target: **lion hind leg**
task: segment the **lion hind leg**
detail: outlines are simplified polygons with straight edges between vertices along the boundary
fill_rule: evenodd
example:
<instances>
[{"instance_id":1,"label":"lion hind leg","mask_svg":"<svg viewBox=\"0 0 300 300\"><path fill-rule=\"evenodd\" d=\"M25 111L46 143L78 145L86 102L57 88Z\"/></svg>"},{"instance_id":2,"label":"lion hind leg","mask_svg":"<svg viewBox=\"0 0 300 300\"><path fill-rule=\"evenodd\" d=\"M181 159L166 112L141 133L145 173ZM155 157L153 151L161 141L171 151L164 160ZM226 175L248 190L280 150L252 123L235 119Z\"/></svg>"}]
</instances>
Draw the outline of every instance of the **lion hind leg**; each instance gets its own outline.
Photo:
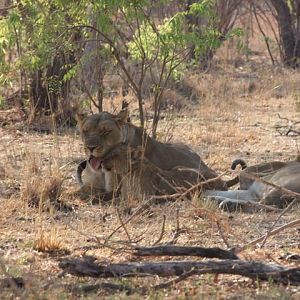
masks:
<instances>
[{"instance_id":1,"label":"lion hind leg","mask_svg":"<svg viewBox=\"0 0 300 300\"><path fill-rule=\"evenodd\" d=\"M212 191L209 190L205 192L205 198L210 201L216 201L218 204L219 208L231 211L236 210L240 208L245 206L249 206L250 203L256 203L257 199L250 191L246 190L224 191L216 191L214 190Z\"/></svg>"},{"instance_id":2,"label":"lion hind leg","mask_svg":"<svg viewBox=\"0 0 300 300\"><path fill-rule=\"evenodd\" d=\"M248 190L221 191L215 190L208 190L204 192L204 197L208 197L222 200L221 199L230 201L231 200L246 201L251 200L249 201L254 201L258 200L256 196Z\"/></svg>"}]
</instances>

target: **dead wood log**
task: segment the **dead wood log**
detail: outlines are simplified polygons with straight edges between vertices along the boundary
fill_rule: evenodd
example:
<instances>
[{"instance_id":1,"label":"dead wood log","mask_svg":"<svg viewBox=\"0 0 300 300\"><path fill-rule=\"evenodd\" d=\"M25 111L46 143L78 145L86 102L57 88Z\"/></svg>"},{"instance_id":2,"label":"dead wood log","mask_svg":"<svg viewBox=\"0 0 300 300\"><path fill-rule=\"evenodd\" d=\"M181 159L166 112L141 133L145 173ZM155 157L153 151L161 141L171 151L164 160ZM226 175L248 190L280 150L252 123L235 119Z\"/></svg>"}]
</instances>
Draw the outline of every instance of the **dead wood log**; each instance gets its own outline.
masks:
<instances>
[{"instance_id":1,"label":"dead wood log","mask_svg":"<svg viewBox=\"0 0 300 300\"><path fill-rule=\"evenodd\" d=\"M255 279L266 281L271 280L276 283L296 285L300 285L300 268L289 268L276 264L271 264L255 261L234 260L206 261L173 261L151 262L135 262L116 264L99 264L95 262L96 258L92 257L84 257L84 258L62 259L58 266L66 272L78 276L86 276L107 278L110 277L123 277L142 276L157 275L162 277L175 276L179 276L189 272L193 275L205 274L209 273L214 274L226 274L239 275Z\"/></svg>"},{"instance_id":2,"label":"dead wood log","mask_svg":"<svg viewBox=\"0 0 300 300\"><path fill-rule=\"evenodd\" d=\"M224 250L220 248L216 247L212 248L194 247L180 246L166 245L161 246L149 247L136 247L135 249L136 251L132 254L139 256L162 256L166 255L171 256L194 256L212 258L226 259L230 259L234 260L239 259L232 251Z\"/></svg>"}]
</instances>

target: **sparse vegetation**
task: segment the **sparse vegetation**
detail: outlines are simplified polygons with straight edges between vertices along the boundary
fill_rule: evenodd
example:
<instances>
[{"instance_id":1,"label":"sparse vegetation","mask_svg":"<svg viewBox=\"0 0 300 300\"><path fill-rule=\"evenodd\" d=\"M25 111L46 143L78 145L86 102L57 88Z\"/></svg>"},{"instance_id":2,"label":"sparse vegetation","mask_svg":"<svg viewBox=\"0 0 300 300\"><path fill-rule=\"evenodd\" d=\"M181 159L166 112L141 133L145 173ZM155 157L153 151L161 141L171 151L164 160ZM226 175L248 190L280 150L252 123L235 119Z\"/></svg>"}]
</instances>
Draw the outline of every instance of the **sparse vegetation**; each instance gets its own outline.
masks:
<instances>
[{"instance_id":1,"label":"sparse vegetation","mask_svg":"<svg viewBox=\"0 0 300 300\"><path fill-rule=\"evenodd\" d=\"M68 252L64 249L63 244L58 235L58 230L54 228L55 229L51 228L50 233L46 231L42 228L37 231L34 241L33 248L33 249L38 251L41 252L53 253L64 252Z\"/></svg>"},{"instance_id":2,"label":"sparse vegetation","mask_svg":"<svg viewBox=\"0 0 300 300\"><path fill-rule=\"evenodd\" d=\"M24 184L21 190L21 199L24 203L26 205L38 207L42 210L46 209L50 210L51 206L59 206L60 200L60 196L62 189L63 179L60 175L54 176L47 176L47 175L31 177Z\"/></svg>"},{"instance_id":3,"label":"sparse vegetation","mask_svg":"<svg viewBox=\"0 0 300 300\"><path fill-rule=\"evenodd\" d=\"M37 2L27 1L16 4L12 1L1 1L13 10L5 11L0 3L0 24L7 22L4 18L14 12L9 21L17 28L13 40L1 39L6 27L0 27L0 58L7 62L18 61L18 66L0 64L0 85L6 88L0 92L0 229L0 298L91 299L299 299L300 286L279 285L273 281L258 281L235 275L195 275L157 290L150 289L173 279L154 276L131 278L105 278L79 277L62 273L59 264L64 258L97 258L97 263L107 265L117 263L159 261L156 257L146 258L133 255L133 247L167 244L186 246L213 247L243 249L238 254L242 259L274 263L289 267L299 267L299 206L280 218L276 228L291 222L295 225L268 237L263 247L256 240L264 236L278 217L278 213L259 212L251 214L238 211L230 213L219 209L214 203L206 202L196 193L192 200L153 205L150 209L137 210L141 201L129 197L129 203L114 201L94 205L69 192L78 189L73 176L77 165L85 156L77 129L59 126L71 115L63 115L61 123L56 121L55 116L40 114L31 119L28 114L25 118L22 106L29 104L28 96L19 93L20 81L25 84L23 68L31 67L27 59L33 52L18 51L13 47L16 37L22 42L23 50L27 49L23 41L29 37L30 22L21 22L17 12L30 16L38 12L43 23L47 16L42 13L52 9L49 26L42 28L56 34L67 25L63 22L56 27L56 20L65 16L66 11L57 9L49 2L41 1L37 11L31 10ZM157 129L157 138L162 141L181 142L192 147L211 168L227 179L234 175L230 170L231 161L238 157L245 159L249 165L269 160L292 160L299 152L299 91L300 75L298 70L285 68L279 64L280 53L272 46L273 62L254 18L250 18L244 5L241 17L237 19L237 26L255 33L222 41L221 49L214 49L213 58L205 72L189 65L179 82L171 80L162 97L160 118ZM91 89L90 95L96 103L103 96L103 110L114 112L119 109L124 98L129 102L130 118L135 125L140 123L137 95L124 86L120 77L110 73L114 68L102 69L104 91ZM276 20L260 8L265 8L261 1L246 2L260 5L256 12L268 41L275 44ZM97 110L84 88L73 80L72 72L67 72L72 84L71 92L89 109ZM146 93L143 102L145 113L145 128L151 133L154 104L150 101L152 93ZM162 10L154 9L153 14L158 18L173 13L181 4L175 0L176 6L169 6L166 0ZM68 1L53 1L60 6L64 2L74 15L87 9ZM35 65L48 68L51 54L43 61L35 61L36 56L31 57ZM114 53L102 44L100 62ZM44 49L50 40L32 41ZM144 84L151 91L151 80L146 76ZM105 67L115 65L115 61L107 60ZM160 261L176 260L165 255ZM68 48L67 55L78 49ZM36 36L39 26L35 28L32 36ZM6 55L10 50L14 51L11 57ZM290 9L294 9L291 5L294 1L288 1ZM286 134L291 127L294 134ZM272 28L265 25L271 20ZM245 48L235 48L243 43ZM111 1L119 6L120 1Z\"/></svg>"},{"instance_id":4,"label":"sparse vegetation","mask_svg":"<svg viewBox=\"0 0 300 300\"><path fill-rule=\"evenodd\" d=\"M23 277L26 282L39 290L39 294L49 298L59 295L69 298L75 295L90 297L110 297L111 292L104 284L107 280L78 279L74 277L58 279L57 257L65 255L65 249L69 249L71 256L84 255L96 255L99 261L122 262L129 260L137 260L131 254L117 249L128 243L128 236L139 245L151 245L159 239L162 232L162 223L165 215L164 231L160 243L165 243L175 238L178 245L194 245L206 247L216 246L226 248L219 232L226 238L230 246L243 245L265 233L277 215L273 213L246 214L237 212L232 214L222 212L214 206L200 201L196 196L192 202L153 206L151 211L135 216L126 225L127 235L122 227L113 234L114 230L120 226L120 219L124 223L129 219L128 210L124 210L120 207L118 213L114 204L102 204L95 206L81 201L77 198L71 198L64 192L77 187L70 176L74 172L75 166L73 162L83 156L78 135L66 133L59 135L39 135L22 130L19 134L12 126L0 132L5 150L2 154L1 166L7 165L6 173L1 186L9 188L13 181L21 183L21 194L24 199L35 199L39 202L41 198L61 199L72 204L76 209L76 216L71 213L65 214L54 209L42 211L37 208L24 206L17 191L13 190L9 197L5 199L1 188L1 204L2 216L0 220L6 231L1 239L5 249L15 249L10 257L4 256L5 264L9 274ZM287 137L279 135L273 126L283 121L278 118L277 113L296 121L297 113L293 94L280 98L271 97L270 87L276 86L279 79L286 88L290 84L287 70L281 76L279 72L273 82L268 69L258 73L255 90L244 98L244 80L231 81L219 75L213 79L210 74L196 80L196 75L192 75L196 83L195 90L200 86L205 96L196 110L181 112L176 118L172 132L172 141L180 141L192 146L209 165L220 172L227 171L232 159L238 156L245 158L250 164L271 159L293 159L297 149L297 137ZM199 296L224 298L239 295L252 299L259 296L267 298L278 297L291 297L299 294L298 288L292 287L288 288L269 283L253 283L249 280L227 275L219 276L217 283L210 274L184 281L169 289L156 292L149 292L149 297L159 297L163 298L182 297L199 298ZM263 249L255 249L251 247L242 253L243 258L266 261L274 260L278 263L291 264L279 258L287 253L298 253L297 228L289 228L278 236L271 237ZM113 284L135 288L141 286L151 286L164 282L163 278L136 279L121 281L109 280ZM49 176L50 161L56 161L62 167L60 171ZM224 86L225 82L227 87L219 100L211 85ZM74 288L79 284L84 285L96 285L92 294ZM297 209L282 219L279 226L297 217ZM1 290L2 297L9 297L13 291L8 288ZM164 134L164 125L170 122L166 119L162 120L158 132ZM44 275L44 270L48 270L53 281L53 286ZM53 182L59 192L50 197ZM116 297L126 299L125 293L115 291ZM55 249L54 256L49 256L47 250ZM31 252L35 247L47 252ZM30 149L35 149L35 155L27 148L30 142ZM49 286L46 290L39 288L45 284ZM21 261L14 258L27 257ZM27 289L27 294L31 294L33 290ZM107 248L102 246L106 239ZM31 275L35 278L34 282L30 280ZM130 297L141 297L139 294ZM97 283L102 287L97 289ZM297 77L293 77L296 83Z\"/></svg>"}]
</instances>

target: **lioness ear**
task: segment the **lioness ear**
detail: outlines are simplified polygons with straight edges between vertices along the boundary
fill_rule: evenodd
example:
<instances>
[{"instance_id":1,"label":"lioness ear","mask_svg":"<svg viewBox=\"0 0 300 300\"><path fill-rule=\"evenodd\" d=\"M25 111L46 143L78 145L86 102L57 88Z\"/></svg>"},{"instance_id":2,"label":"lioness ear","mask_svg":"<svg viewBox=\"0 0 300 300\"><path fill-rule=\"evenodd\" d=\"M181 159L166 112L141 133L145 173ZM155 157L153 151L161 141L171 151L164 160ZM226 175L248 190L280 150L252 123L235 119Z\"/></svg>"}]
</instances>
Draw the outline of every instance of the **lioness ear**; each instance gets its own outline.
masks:
<instances>
[{"instance_id":1,"label":"lioness ear","mask_svg":"<svg viewBox=\"0 0 300 300\"><path fill-rule=\"evenodd\" d=\"M78 112L75 114L75 118L77 122L77 124L80 130L82 127L84 119L85 121L86 115L86 114Z\"/></svg>"}]
</instances>

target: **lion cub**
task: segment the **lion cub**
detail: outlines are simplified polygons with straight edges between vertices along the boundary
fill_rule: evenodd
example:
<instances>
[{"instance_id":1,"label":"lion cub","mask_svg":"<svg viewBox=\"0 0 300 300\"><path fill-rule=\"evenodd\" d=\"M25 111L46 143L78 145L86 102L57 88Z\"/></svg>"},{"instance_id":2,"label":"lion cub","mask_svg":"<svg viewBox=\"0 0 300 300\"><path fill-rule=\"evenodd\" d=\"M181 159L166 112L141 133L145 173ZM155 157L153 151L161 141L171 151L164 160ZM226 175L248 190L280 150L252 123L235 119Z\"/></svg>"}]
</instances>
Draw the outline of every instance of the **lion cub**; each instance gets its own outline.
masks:
<instances>
[{"instance_id":1,"label":"lion cub","mask_svg":"<svg viewBox=\"0 0 300 300\"><path fill-rule=\"evenodd\" d=\"M109 153L103 157L102 166L103 171L106 172L112 171L121 178L121 196L128 200L129 195L137 198L142 196L159 195L171 195L185 190L198 182L203 181L205 178L201 178L197 170L191 169L185 169L178 167L176 167L170 170L163 170L156 166L145 157L142 147L133 148L125 144L119 144L109 151ZM205 189L210 188L206 184Z\"/></svg>"}]
</instances>

